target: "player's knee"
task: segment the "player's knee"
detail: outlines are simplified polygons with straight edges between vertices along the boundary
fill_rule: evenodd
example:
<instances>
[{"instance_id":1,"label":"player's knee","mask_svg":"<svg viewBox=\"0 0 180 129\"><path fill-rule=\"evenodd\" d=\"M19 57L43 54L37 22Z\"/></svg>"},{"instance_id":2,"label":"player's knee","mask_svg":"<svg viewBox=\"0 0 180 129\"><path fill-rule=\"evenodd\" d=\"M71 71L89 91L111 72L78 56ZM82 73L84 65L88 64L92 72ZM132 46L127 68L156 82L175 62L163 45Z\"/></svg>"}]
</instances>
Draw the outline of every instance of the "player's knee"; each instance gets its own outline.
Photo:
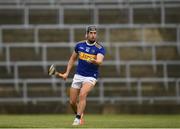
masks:
<instances>
[{"instance_id":1,"label":"player's knee","mask_svg":"<svg viewBox=\"0 0 180 129\"><path fill-rule=\"evenodd\" d=\"M86 99L87 95L87 93L80 93L79 98L82 99Z\"/></svg>"},{"instance_id":2,"label":"player's knee","mask_svg":"<svg viewBox=\"0 0 180 129\"><path fill-rule=\"evenodd\" d=\"M74 100L69 100L69 103L72 105L76 105L77 102Z\"/></svg>"}]
</instances>

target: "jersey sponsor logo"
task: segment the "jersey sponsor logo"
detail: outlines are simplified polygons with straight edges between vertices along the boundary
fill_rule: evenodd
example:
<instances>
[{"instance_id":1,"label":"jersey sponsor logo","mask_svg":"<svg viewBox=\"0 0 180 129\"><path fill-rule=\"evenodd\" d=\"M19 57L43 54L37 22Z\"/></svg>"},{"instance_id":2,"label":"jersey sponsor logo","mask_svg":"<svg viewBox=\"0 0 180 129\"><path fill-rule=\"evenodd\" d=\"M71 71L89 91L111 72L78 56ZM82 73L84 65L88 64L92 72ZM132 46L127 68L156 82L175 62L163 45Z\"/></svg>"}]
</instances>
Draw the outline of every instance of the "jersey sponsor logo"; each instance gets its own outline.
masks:
<instances>
[{"instance_id":1,"label":"jersey sponsor logo","mask_svg":"<svg viewBox=\"0 0 180 129\"><path fill-rule=\"evenodd\" d=\"M79 58L82 60L86 60L86 61L90 59L95 59L96 57L96 55L86 53L82 52L79 53Z\"/></svg>"}]
</instances>

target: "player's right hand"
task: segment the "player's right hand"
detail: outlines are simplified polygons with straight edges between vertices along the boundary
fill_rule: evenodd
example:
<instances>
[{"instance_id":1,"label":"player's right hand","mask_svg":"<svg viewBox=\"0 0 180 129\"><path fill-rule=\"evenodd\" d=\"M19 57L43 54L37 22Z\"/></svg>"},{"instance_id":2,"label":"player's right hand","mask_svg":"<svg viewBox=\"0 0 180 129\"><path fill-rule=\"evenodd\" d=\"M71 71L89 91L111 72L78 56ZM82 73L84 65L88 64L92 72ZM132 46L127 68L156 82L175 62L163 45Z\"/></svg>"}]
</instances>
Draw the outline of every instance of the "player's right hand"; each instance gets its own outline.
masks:
<instances>
[{"instance_id":1,"label":"player's right hand","mask_svg":"<svg viewBox=\"0 0 180 129\"><path fill-rule=\"evenodd\" d=\"M68 75L67 73L62 73L64 74L60 73L58 75L65 80L67 79Z\"/></svg>"}]
</instances>

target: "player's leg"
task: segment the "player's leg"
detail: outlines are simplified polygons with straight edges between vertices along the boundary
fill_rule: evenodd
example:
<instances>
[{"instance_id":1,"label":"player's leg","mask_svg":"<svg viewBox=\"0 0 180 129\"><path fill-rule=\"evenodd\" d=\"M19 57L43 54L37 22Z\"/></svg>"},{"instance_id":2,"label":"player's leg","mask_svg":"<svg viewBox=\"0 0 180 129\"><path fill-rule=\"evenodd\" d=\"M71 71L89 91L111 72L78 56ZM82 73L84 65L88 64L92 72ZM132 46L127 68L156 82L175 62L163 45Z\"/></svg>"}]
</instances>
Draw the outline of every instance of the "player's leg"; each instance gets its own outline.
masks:
<instances>
[{"instance_id":1,"label":"player's leg","mask_svg":"<svg viewBox=\"0 0 180 129\"><path fill-rule=\"evenodd\" d=\"M82 87L79 94L79 101L78 105L77 114L75 119L73 123L73 125L82 125L84 122L83 118L82 118L84 110L86 106L86 99L89 92L93 89L94 85L92 83L86 82L82 84Z\"/></svg>"},{"instance_id":2,"label":"player's leg","mask_svg":"<svg viewBox=\"0 0 180 129\"><path fill-rule=\"evenodd\" d=\"M80 75L75 74L73 80L72 85L71 83L70 94L70 104L75 114L77 114L77 104L79 95L80 89L82 85L82 82L80 77L78 76Z\"/></svg>"},{"instance_id":3,"label":"player's leg","mask_svg":"<svg viewBox=\"0 0 180 129\"><path fill-rule=\"evenodd\" d=\"M75 114L77 114L77 105L78 97L80 89L75 88L71 87L70 90L70 104Z\"/></svg>"},{"instance_id":4,"label":"player's leg","mask_svg":"<svg viewBox=\"0 0 180 129\"><path fill-rule=\"evenodd\" d=\"M74 76L72 84L70 90L70 103L73 110L76 114L77 117L77 104L78 106L77 102L78 104L79 94L82 84L83 80L82 80L81 76L75 74L75 76ZM79 125L80 124L80 120L76 118L75 117L75 121L74 119L73 125Z\"/></svg>"},{"instance_id":5,"label":"player's leg","mask_svg":"<svg viewBox=\"0 0 180 129\"><path fill-rule=\"evenodd\" d=\"M81 115L84 111L85 110L87 97L89 92L93 89L94 85L92 83L86 82L84 83L83 84L79 94L79 100L77 113Z\"/></svg>"}]
</instances>

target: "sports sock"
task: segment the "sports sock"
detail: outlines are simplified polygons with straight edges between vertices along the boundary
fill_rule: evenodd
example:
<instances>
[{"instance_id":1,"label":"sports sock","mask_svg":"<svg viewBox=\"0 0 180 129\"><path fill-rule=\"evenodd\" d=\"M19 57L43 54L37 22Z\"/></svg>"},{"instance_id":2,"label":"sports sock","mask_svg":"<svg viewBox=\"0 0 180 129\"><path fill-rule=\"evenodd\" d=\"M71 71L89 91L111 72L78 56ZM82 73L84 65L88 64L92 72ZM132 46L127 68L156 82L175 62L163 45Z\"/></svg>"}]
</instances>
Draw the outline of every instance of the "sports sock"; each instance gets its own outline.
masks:
<instances>
[{"instance_id":1,"label":"sports sock","mask_svg":"<svg viewBox=\"0 0 180 129\"><path fill-rule=\"evenodd\" d=\"M80 119L81 117L82 116L78 114L77 113L76 118Z\"/></svg>"}]
</instances>

